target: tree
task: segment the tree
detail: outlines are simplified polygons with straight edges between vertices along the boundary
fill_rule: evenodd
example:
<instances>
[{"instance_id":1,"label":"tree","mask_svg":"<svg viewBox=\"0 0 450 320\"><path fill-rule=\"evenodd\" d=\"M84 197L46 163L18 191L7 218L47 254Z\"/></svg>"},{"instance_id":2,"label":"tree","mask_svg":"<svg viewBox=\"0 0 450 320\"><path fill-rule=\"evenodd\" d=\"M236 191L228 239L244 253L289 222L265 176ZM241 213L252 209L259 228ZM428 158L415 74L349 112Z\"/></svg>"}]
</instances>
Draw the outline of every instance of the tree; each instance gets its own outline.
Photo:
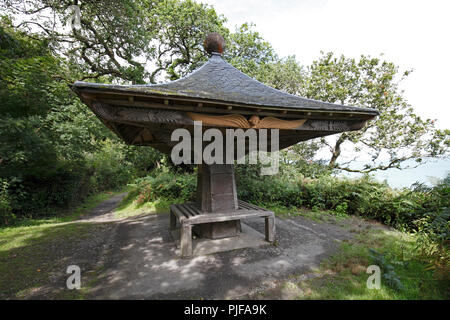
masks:
<instances>
[{"instance_id":1,"label":"tree","mask_svg":"<svg viewBox=\"0 0 450 320\"><path fill-rule=\"evenodd\" d=\"M51 167L55 162L55 149L51 142L51 133L45 125L45 116L50 110L53 104L54 82L53 76L58 74L58 61L46 49L46 43L41 41L27 39L25 34L20 32L15 34L0 25L0 99L1 103L0 108L0 175L5 176L14 174L22 174L29 171L34 171L47 166Z\"/></svg>"},{"instance_id":2,"label":"tree","mask_svg":"<svg viewBox=\"0 0 450 320\"><path fill-rule=\"evenodd\" d=\"M144 174L161 156L158 152L150 148L139 149L120 142L73 93L64 79L71 77L66 60L53 54L49 48L47 40L12 27L8 19L2 18L0 22L0 102L0 181L0 203L8 212L0 208L0 223L10 220L10 210L19 216L35 214L49 206L64 206L90 193L117 186L124 183L137 174ZM6 214L8 219L1 217Z\"/></svg>"},{"instance_id":3,"label":"tree","mask_svg":"<svg viewBox=\"0 0 450 320\"><path fill-rule=\"evenodd\" d=\"M295 56L290 56L283 58L277 58L269 62L262 65L255 76L256 79L266 84L267 85L282 91L292 94L300 95L305 79L305 71L303 66L297 61Z\"/></svg>"},{"instance_id":4,"label":"tree","mask_svg":"<svg viewBox=\"0 0 450 320\"><path fill-rule=\"evenodd\" d=\"M181 77L199 66L206 58L202 48L204 37L211 32L219 32L228 35L228 30L223 26L224 18L217 15L212 7L189 0L182 1L172 0L155 1L149 0L102 0L82 1L64 0L60 1L46 0L25 1L11 0L0 0L4 3L6 12L21 20L15 27L35 31L42 37L47 39L54 52L68 58L73 69L78 69L80 74L79 80L92 79L108 76L111 81L138 83L155 83L167 76L171 81ZM63 27L71 22L74 14L74 4L80 13L79 27Z\"/></svg>"},{"instance_id":5,"label":"tree","mask_svg":"<svg viewBox=\"0 0 450 320\"><path fill-rule=\"evenodd\" d=\"M204 40L209 33L216 32L221 34L227 39L229 32L223 25L226 20L223 16L219 16L212 7L189 0L184 1L170 0L165 0L158 3L155 8L151 13L153 18L153 23L157 31L154 39L156 52L154 61L155 67L150 76L150 82L156 83L159 75L166 75L168 79L175 80L191 72L207 60L207 56L203 48L203 44Z\"/></svg>"},{"instance_id":6,"label":"tree","mask_svg":"<svg viewBox=\"0 0 450 320\"><path fill-rule=\"evenodd\" d=\"M214 32L222 34L226 41L224 58L242 71L251 75L255 75L259 66L276 60L274 50L259 34L252 29L253 25L245 23L232 33L224 25L226 19L220 15L210 6L189 0L126 0L122 1L100 0L85 1L69 0L56 1L52 0L0 0L4 5L4 11L18 20L15 27L38 33L39 37L47 39L50 47L55 53L67 58L72 72L78 70L77 80L96 79L108 77L109 81L140 83L155 83L166 80L175 80L191 72L207 60L207 55L203 48L203 42L207 34ZM64 27L74 16L73 5L80 9L80 26L71 28Z\"/></svg>"},{"instance_id":7,"label":"tree","mask_svg":"<svg viewBox=\"0 0 450 320\"><path fill-rule=\"evenodd\" d=\"M450 143L448 130L436 130L435 125L435 120L428 119L424 120L415 114L413 108L408 104L399 88L399 83L409 75L411 71L405 71L400 76L398 67L392 63L362 55L359 60L348 58L344 56L335 57L333 53L322 54L321 58L313 62L308 69L304 87L300 90L306 97L329 102L377 109L381 113L375 120L368 122L364 128L355 132L347 132L336 135L333 144L326 139L320 139L331 153L328 167L353 172L369 173L378 170L386 170L390 168L407 168L405 161L414 159L418 165L428 157L440 157L448 155ZM344 144L351 146L357 152L363 151L371 156L371 162L366 164L361 168L352 167L355 158L344 164L337 161L342 155L342 148Z\"/></svg>"},{"instance_id":8,"label":"tree","mask_svg":"<svg viewBox=\"0 0 450 320\"><path fill-rule=\"evenodd\" d=\"M224 59L226 60L232 65L244 73L255 78L261 77L262 69L267 65L278 60L273 47L266 41L265 41L259 33L253 30L256 25L245 23L236 28L235 32L230 34L225 38L226 42L226 46L224 54Z\"/></svg>"},{"instance_id":9,"label":"tree","mask_svg":"<svg viewBox=\"0 0 450 320\"><path fill-rule=\"evenodd\" d=\"M154 35L154 27L149 17L146 13L152 10L155 5L154 1L113 1L103 0L97 1L57 0L38 0L34 1L10 0L2 0L5 12L10 14L20 21L14 26L37 34L42 38L47 39L50 47L54 52L68 58L71 64L71 70L78 70L82 75L79 80L90 79L95 79L106 76L136 83L141 83L148 74L145 70L145 62L155 56L155 48L151 46L151 40ZM75 14L73 5L80 10L80 27L66 27L73 19ZM142 55L144 61L139 61Z\"/></svg>"},{"instance_id":10,"label":"tree","mask_svg":"<svg viewBox=\"0 0 450 320\"><path fill-rule=\"evenodd\" d=\"M355 132L346 132L335 136L302 143L288 150L286 156L290 162L293 157L301 161L311 161L305 155L318 150L318 142L329 151L328 165L329 169L337 169L353 172L369 173L378 170L386 170L390 168L407 168L405 161L414 160L419 164L429 157L446 157L449 153L449 130L439 130L435 128L435 120L424 120L415 114L413 108L408 104L399 88L399 83L407 77L411 71L400 74L398 67L392 63L368 56L361 56L359 60L348 58L344 56L336 57L331 53L322 53L321 57L305 68L292 56L281 59L277 57L273 60L260 65L253 69L255 78L268 85L288 93L304 96L308 98L346 105L358 106L378 109L381 114L374 121L370 121L363 129ZM343 146L359 155L363 152L371 156L371 162L360 168L355 166L356 157L345 163L338 161L343 155Z\"/></svg>"}]
</instances>

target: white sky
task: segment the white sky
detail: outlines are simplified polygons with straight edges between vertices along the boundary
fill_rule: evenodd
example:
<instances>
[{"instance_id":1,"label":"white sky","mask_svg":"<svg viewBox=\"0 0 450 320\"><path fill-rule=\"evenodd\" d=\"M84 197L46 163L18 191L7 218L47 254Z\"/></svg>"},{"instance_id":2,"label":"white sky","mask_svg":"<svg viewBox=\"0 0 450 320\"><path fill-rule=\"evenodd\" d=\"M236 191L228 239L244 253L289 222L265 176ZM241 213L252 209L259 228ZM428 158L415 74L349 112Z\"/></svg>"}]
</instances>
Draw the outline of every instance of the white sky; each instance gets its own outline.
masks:
<instances>
[{"instance_id":1,"label":"white sky","mask_svg":"<svg viewBox=\"0 0 450 320\"><path fill-rule=\"evenodd\" d=\"M322 50L357 58L362 54L377 56L383 53L383 58L396 64L401 70L414 69L414 72L403 82L404 95L419 115L425 118L438 119L437 128L450 128L450 98L448 97L450 68L449 36L450 30L450 1L445 1L359 0L206 0L196 0L214 6L217 12L228 18L228 26L231 30L245 22L252 22L256 24L255 30L271 43L280 56L295 55L301 63L307 65L319 57Z\"/></svg>"}]
</instances>

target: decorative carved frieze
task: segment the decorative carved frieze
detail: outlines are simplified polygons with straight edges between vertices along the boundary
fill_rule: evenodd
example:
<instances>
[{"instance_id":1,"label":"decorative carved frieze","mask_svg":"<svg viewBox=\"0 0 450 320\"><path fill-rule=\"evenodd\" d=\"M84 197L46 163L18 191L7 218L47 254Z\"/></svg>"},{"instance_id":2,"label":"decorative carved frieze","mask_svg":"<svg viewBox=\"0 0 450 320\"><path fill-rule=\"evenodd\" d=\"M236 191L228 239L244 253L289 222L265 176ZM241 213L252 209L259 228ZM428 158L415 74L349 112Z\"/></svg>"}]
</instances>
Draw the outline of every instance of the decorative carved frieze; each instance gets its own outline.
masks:
<instances>
[{"instance_id":1,"label":"decorative carved frieze","mask_svg":"<svg viewBox=\"0 0 450 320\"><path fill-rule=\"evenodd\" d=\"M112 106L104 103L94 102L92 106L93 111L106 120L111 121L145 123L155 123L179 125L193 124L193 121L183 112L168 110L125 107Z\"/></svg>"},{"instance_id":2,"label":"decorative carved frieze","mask_svg":"<svg viewBox=\"0 0 450 320\"><path fill-rule=\"evenodd\" d=\"M249 120L243 116L239 114L224 115L216 116L203 114L199 113L187 112L187 114L192 120L197 121L201 121L203 125L210 126L230 127L243 128L266 129L297 129L301 127L306 121L306 119L292 120L284 120L273 117L265 117L261 119L259 116L255 115L251 116Z\"/></svg>"},{"instance_id":3,"label":"decorative carved frieze","mask_svg":"<svg viewBox=\"0 0 450 320\"><path fill-rule=\"evenodd\" d=\"M103 102L93 101L90 107L104 123L115 128L117 132L126 137L127 142L133 144L143 144L161 142L173 147L174 142L170 141L171 134L174 128L182 126L192 131L194 121L201 121L205 127L256 129L277 129L290 131L294 136L287 141L280 142L284 147L311 137L316 132L319 137L327 134L359 129L363 127L366 122L359 120L330 120L308 119L285 120L269 116L260 118L257 114L248 119L240 114L217 115L169 110L119 106L107 104Z\"/></svg>"}]
</instances>

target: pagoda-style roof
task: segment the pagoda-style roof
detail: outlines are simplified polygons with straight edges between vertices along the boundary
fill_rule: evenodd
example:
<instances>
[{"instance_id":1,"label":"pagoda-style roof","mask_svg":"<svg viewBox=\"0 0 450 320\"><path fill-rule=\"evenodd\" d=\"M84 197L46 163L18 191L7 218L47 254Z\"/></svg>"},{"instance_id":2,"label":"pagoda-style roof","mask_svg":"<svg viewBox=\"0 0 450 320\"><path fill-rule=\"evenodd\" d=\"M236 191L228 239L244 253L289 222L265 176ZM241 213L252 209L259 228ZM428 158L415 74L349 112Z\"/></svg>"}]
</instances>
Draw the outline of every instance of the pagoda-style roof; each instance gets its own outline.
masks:
<instances>
[{"instance_id":1,"label":"pagoda-style roof","mask_svg":"<svg viewBox=\"0 0 450 320\"><path fill-rule=\"evenodd\" d=\"M252 106L260 106L266 108L276 108L319 111L346 111L363 115L376 116L379 111L372 109L346 106L309 99L286 93L263 84L238 70L222 59L221 55L217 53L212 53L211 58L201 67L192 73L181 79L167 83L159 84L135 85L117 85L92 83L76 81L73 88L79 91L85 89L96 90L100 92L105 90L130 94L134 93L171 98L179 98L198 99L205 101Z\"/></svg>"},{"instance_id":2,"label":"pagoda-style roof","mask_svg":"<svg viewBox=\"0 0 450 320\"><path fill-rule=\"evenodd\" d=\"M86 103L102 122L128 144L151 146L169 155L176 142L171 141L171 135L174 129L182 127L193 132L194 121L201 121L205 128L212 127L220 129L233 128L279 129L279 145L281 149L302 141L347 131L359 130L370 120L380 114L377 110L336 104L308 99L280 91L260 83L238 70L222 59L221 55L223 44L221 37L216 34L210 42L205 41L205 47L211 56L205 64L192 73L181 79L163 84L128 85L101 84L76 81L71 89Z\"/></svg>"}]
</instances>

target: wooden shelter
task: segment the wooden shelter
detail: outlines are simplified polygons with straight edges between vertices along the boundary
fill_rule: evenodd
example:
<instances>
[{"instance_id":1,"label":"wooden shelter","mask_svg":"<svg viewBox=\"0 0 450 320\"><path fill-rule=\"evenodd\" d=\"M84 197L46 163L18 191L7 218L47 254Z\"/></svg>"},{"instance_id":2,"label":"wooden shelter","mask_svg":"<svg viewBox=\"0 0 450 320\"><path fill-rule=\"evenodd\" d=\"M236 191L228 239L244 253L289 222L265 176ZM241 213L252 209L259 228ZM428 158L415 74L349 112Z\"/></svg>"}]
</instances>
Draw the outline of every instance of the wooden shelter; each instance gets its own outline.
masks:
<instances>
[{"instance_id":1,"label":"wooden shelter","mask_svg":"<svg viewBox=\"0 0 450 320\"><path fill-rule=\"evenodd\" d=\"M140 85L118 85L81 82L74 82L73 89L83 102L87 104L102 122L128 144L152 147L169 155L177 142L171 140L171 133L178 128L184 128L193 133L194 121L202 121L203 129L216 128L223 130L228 128L257 129L279 129L279 148L283 149L302 141L343 132L361 129L365 123L378 115L378 110L347 106L313 100L286 93L264 85L241 72L226 62L221 55L224 45L223 38L217 34L210 34L205 41L205 48L210 55L209 60L200 68L183 78L168 83ZM199 165L197 199L196 203L172 206L171 227L175 228L177 220L182 226L182 256L188 256L192 253L191 240L191 227L196 224L196 231L201 237L218 238L238 235L240 230L240 217L259 216L266 218L266 240L273 241L275 227L273 213L237 199L233 165L228 164Z\"/></svg>"}]
</instances>

